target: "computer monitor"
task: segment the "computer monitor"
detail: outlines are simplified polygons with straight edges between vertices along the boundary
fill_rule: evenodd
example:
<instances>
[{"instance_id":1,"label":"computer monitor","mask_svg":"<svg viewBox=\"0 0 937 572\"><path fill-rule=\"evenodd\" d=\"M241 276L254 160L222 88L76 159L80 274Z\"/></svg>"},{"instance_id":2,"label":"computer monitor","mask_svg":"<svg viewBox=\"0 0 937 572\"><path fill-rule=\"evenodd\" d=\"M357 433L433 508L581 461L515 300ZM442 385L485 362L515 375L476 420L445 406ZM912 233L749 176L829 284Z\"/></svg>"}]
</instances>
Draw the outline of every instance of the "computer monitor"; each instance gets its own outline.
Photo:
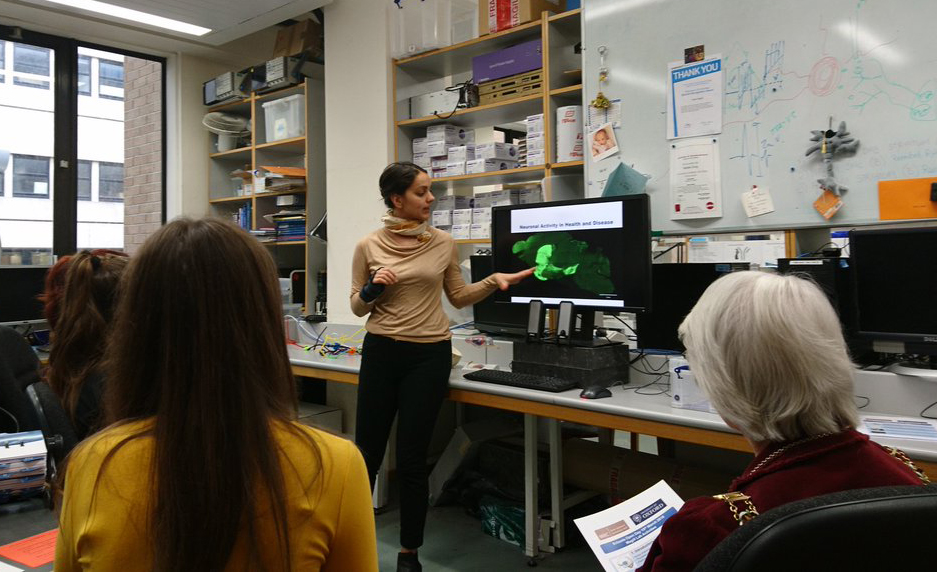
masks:
<instances>
[{"instance_id":1,"label":"computer monitor","mask_svg":"<svg viewBox=\"0 0 937 572\"><path fill-rule=\"evenodd\" d=\"M558 306L561 302L570 301L579 309L638 312L649 308L651 296L650 218L648 197L644 194L613 197L495 207L492 212L492 245L495 269L500 272L515 272L532 267L536 268L533 276L509 289L500 299L519 304L525 304L538 299L548 306Z\"/></svg>"},{"instance_id":2,"label":"computer monitor","mask_svg":"<svg viewBox=\"0 0 937 572\"><path fill-rule=\"evenodd\" d=\"M937 228L854 230L850 232L849 246L854 279L854 289L858 337L871 341L874 351L888 353L907 353L937 356L937 235Z\"/></svg>"},{"instance_id":3,"label":"computer monitor","mask_svg":"<svg viewBox=\"0 0 937 572\"><path fill-rule=\"evenodd\" d=\"M679 339L677 331L680 324L712 282L730 272L750 269L750 263L661 263L652 265L652 311L637 314L636 323L638 347L647 350L663 350L684 353L685 347Z\"/></svg>"},{"instance_id":4,"label":"computer monitor","mask_svg":"<svg viewBox=\"0 0 937 572\"><path fill-rule=\"evenodd\" d=\"M494 296L490 296L473 305L474 324L476 329L482 332L493 334L525 336L528 317L528 308L524 305L497 302ZM471 281L476 282L482 280L494 271L493 257L489 255L472 255L470 259L471 267Z\"/></svg>"},{"instance_id":5,"label":"computer monitor","mask_svg":"<svg viewBox=\"0 0 937 572\"><path fill-rule=\"evenodd\" d=\"M43 321L43 304L38 300L38 296L43 292L45 277L50 267L45 266L0 266L0 325L14 325L39 323Z\"/></svg>"}]
</instances>

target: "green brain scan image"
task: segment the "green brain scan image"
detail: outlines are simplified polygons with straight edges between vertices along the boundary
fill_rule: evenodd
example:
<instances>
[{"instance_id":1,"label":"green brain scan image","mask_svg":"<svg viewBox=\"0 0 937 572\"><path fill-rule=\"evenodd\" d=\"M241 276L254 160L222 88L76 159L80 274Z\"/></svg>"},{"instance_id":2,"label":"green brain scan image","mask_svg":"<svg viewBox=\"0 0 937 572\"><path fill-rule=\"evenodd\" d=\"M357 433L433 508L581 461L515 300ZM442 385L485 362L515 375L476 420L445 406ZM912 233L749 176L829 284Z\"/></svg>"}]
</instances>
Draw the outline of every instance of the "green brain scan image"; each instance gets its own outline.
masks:
<instances>
[{"instance_id":1,"label":"green brain scan image","mask_svg":"<svg viewBox=\"0 0 937 572\"><path fill-rule=\"evenodd\" d=\"M534 277L542 281L548 281L570 279L579 287L594 294L599 295L614 291L614 285L611 280L611 267L609 259L602 252L601 248L590 249L590 245L584 241L574 239L568 232L552 232L533 235L526 239L514 243L511 251L529 266L535 267Z\"/></svg>"}]
</instances>

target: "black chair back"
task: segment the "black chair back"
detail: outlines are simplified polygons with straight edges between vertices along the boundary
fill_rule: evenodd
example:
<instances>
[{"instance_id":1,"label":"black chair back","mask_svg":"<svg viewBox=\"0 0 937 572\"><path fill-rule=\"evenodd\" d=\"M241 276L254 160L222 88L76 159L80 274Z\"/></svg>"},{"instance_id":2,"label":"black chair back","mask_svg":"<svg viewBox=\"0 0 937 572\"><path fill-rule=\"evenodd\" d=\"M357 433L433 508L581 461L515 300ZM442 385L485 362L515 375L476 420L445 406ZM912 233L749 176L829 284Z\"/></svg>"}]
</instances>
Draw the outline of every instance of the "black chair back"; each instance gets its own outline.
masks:
<instances>
[{"instance_id":1,"label":"black chair back","mask_svg":"<svg viewBox=\"0 0 937 572\"><path fill-rule=\"evenodd\" d=\"M5 326L0 326L0 409L0 432L19 432L39 429L38 421L26 395L26 387L40 380L40 363L35 353L19 332Z\"/></svg>"},{"instance_id":2,"label":"black chair back","mask_svg":"<svg viewBox=\"0 0 937 572\"><path fill-rule=\"evenodd\" d=\"M54 477L55 467L59 466L68 454L79 441L76 433L60 399L46 382L37 382L27 388L27 394L38 417L41 429L46 440L49 456L54 463L53 470L49 471L50 477Z\"/></svg>"},{"instance_id":3,"label":"black chair back","mask_svg":"<svg viewBox=\"0 0 937 572\"><path fill-rule=\"evenodd\" d=\"M934 561L933 539L937 524L937 484L922 486L883 487L845 491L797 501L765 512L729 535L695 568L695 572L736 571L776 572L798 570L913 570L919 565Z\"/></svg>"}]
</instances>

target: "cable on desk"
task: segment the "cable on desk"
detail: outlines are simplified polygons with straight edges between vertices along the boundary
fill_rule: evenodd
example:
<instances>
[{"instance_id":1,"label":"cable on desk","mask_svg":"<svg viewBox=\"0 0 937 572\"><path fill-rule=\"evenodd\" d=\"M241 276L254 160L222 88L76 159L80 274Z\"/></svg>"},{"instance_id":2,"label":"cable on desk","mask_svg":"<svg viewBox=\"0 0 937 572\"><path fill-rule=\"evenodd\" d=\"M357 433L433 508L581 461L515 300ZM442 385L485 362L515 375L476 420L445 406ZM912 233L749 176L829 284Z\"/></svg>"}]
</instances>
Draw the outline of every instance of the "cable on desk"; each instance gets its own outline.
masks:
<instances>
[{"instance_id":1,"label":"cable on desk","mask_svg":"<svg viewBox=\"0 0 937 572\"><path fill-rule=\"evenodd\" d=\"M292 320L297 323L298 328L310 338L315 337L315 340L312 345L307 345L299 344L296 340L288 339L289 344L299 347L307 351L310 351L317 348L321 339L321 337L327 327L323 324L318 334L311 332L307 329L306 321L302 321L291 315L287 315L284 317Z\"/></svg>"},{"instance_id":2,"label":"cable on desk","mask_svg":"<svg viewBox=\"0 0 937 572\"><path fill-rule=\"evenodd\" d=\"M854 398L859 399L863 399L866 401L861 405L857 405L857 409L862 409L869 405L871 401L870 397L859 395L854 395Z\"/></svg>"},{"instance_id":3,"label":"cable on desk","mask_svg":"<svg viewBox=\"0 0 937 572\"><path fill-rule=\"evenodd\" d=\"M340 336L334 335L327 335L324 340L319 349L320 356L334 358L345 355L361 355L363 338L356 337L366 329L362 327L350 335L344 335Z\"/></svg>"},{"instance_id":4,"label":"cable on desk","mask_svg":"<svg viewBox=\"0 0 937 572\"><path fill-rule=\"evenodd\" d=\"M926 415L925 413L930 409L936 406L937 406L937 401L935 401L924 408L920 413L920 417L922 417L926 419L937 419L937 416Z\"/></svg>"}]
</instances>

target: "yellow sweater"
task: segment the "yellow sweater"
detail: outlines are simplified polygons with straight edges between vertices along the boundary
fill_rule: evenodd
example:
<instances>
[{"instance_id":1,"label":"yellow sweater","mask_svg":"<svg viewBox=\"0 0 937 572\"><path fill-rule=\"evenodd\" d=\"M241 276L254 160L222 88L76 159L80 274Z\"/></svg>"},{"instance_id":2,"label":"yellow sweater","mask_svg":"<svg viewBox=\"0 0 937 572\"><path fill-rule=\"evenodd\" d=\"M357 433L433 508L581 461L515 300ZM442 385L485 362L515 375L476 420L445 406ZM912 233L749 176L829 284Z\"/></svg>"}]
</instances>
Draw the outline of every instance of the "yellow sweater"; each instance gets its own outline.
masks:
<instances>
[{"instance_id":1,"label":"yellow sweater","mask_svg":"<svg viewBox=\"0 0 937 572\"><path fill-rule=\"evenodd\" d=\"M479 282L468 285L464 282L459 264L457 247L450 234L430 227L431 237L428 242L401 245L390 237L390 232L382 228L368 235L357 244L353 257L350 302L353 311L358 317L370 313L366 326L368 332L389 337L399 341L429 343L450 339L449 321L442 307L440 294L444 291L453 306L460 308L480 301L497 289L497 284L492 275ZM361 300L359 293L373 273L381 267L389 268L397 277L397 283L386 287L384 292L370 304Z\"/></svg>"},{"instance_id":2,"label":"yellow sweater","mask_svg":"<svg viewBox=\"0 0 937 572\"><path fill-rule=\"evenodd\" d=\"M89 438L76 449L69 460L55 561L56 572L86 569L126 572L152 570L152 548L146 509L148 503L153 445L151 436L130 440L110 459L102 472L102 461L123 439L148 428L153 422L148 420L111 427ZM377 571L376 536L369 483L362 456L352 442L297 424L300 429L313 437L321 452L321 467L305 441L281 426L275 427L274 435L279 445L287 498L288 529L293 569L307 571ZM247 532L241 530L226 570L244 570L248 552ZM256 524L261 554L276 544L273 522L262 515Z\"/></svg>"}]
</instances>

